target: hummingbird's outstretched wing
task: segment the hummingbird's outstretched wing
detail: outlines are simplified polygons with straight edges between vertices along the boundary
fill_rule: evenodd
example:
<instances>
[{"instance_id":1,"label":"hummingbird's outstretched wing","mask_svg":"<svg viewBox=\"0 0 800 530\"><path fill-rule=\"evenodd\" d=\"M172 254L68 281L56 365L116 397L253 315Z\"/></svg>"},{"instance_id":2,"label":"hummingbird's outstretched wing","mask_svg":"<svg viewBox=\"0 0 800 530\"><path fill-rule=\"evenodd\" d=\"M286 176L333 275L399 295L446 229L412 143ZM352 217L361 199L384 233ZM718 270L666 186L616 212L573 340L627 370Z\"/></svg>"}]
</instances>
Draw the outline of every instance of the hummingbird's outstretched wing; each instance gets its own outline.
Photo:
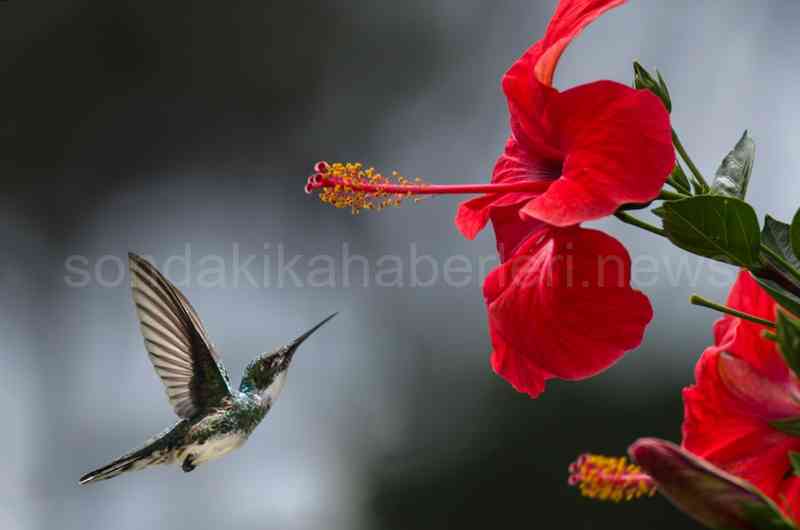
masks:
<instances>
[{"instance_id":1,"label":"hummingbird's outstretched wing","mask_svg":"<svg viewBox=\"0 0 800 530\"><path fill-rule=\"evenodd\" d=\"M131 253L129 259L132 293L147 351L157 373L164 384L170 402L179 417L188 418L217 405L226 397L231 395L228 376L211 343L197 314L183 294L147 261Z\"/></svg>"}]
</instances>

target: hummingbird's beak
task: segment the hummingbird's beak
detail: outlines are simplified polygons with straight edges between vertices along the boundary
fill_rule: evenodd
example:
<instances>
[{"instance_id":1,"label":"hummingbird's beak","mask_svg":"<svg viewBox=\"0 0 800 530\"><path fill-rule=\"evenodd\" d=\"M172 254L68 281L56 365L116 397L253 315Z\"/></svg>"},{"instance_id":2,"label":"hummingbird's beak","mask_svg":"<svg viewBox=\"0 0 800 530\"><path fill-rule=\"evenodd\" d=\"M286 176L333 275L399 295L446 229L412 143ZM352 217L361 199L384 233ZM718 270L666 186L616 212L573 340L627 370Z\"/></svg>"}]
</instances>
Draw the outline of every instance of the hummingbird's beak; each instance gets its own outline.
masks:
<instances>
[{"instance_id":1,"label":"hummingbird's beak","mask_svg":"<svg viewBox=\"0 0 800 530\"><path fill-rule=\"evenodd\" d=\"M297 338L288 345L286 354L287 360L292 358L293 355L298 348L304 341L325 324L333 318L339 313L337 312L327 317L309 330Z\"/></svg>"}]
</instances>

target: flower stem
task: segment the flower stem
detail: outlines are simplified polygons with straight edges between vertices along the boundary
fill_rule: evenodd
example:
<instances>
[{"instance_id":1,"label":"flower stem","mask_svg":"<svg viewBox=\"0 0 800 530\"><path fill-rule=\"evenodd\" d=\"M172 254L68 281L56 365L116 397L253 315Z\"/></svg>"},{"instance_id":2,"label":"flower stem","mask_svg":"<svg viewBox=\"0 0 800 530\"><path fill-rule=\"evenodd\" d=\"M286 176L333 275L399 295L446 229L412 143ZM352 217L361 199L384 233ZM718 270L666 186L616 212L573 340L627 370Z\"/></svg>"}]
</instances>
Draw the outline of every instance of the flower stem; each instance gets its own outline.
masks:
<instances>
[{"instance_id":1,"label":"flower stem","mask_svg":"<svg viewBox=\"0 0 800 530\"><path fill-rule=\"evenodd\" d=\"M775 323L771 321L757 317L753 315L736 310L732 308L712 301L697 295L692 295L690 298L690 303L697 306L704 307L739 318L762 325L773 328L777 327Z\"/></svg>"},{"instance_id":2,"label":"flower stem","mask_svg":"<svg viewBox=\"0 0 800 530\"><path fill-rule=\"evenodd\" d=\"M700 171L691 159L674 129L672 131L672 137L673 143L676 149L689 168L696 182L699 186L702 193L707 192L710 188Z\"/></svg>"},{"instance_id":3,"label":"flower stem","mask_svg":"<svg viewBox=\"0 0 800 530\"><path fill-rule=\"evenodd\" d=\"M691 190L684 185L673 178L669 178L668 182L672 187L676 189L678 193L682 194L688 197L690 197L692 194Z\"/></svg>"},{"instance_id":4,"label":"flower stem","mask_svg":"<svg viewBox=\"0 0 800 530\"><path fill-rule=\"evenodd\" d=\"M782 256L774 250L765 244L761 242L761 250L770 256L782 265L791 276L800 283L800 272L792 265Z\"/></svg>"},{"instance_id":5,"label":"flower stem","mask_svg":"<svg viewBox=\"0 0 800 530\"><path fill-rule=\"evenodd\" d=\"M666 232L662 229L654 226L631 215L621 211L619 211L614 214L618 219L627 224L634 226L663 237L667 237Z\"/></svg>"},{"instance_id":6,"label":"flower stem","mask_svg":"<svg viewBox=\"0 0 800 530\"><path fill-rule=\"evenodd\" d=\"M659 195L657 199L664 200L678 200L688 198L691 196L683 193L673 192L666 190L662 190Z\"/></svg>"}]
</instances>

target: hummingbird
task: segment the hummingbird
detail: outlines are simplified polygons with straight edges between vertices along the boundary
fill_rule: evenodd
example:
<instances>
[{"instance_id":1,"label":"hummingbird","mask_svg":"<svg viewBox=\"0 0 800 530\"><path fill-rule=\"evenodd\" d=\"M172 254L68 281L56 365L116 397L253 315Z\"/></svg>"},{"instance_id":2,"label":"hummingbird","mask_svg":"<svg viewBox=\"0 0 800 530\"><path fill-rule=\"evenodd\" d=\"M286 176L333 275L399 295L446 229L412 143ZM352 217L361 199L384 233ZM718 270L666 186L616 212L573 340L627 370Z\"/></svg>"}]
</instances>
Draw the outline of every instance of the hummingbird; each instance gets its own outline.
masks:
<instances>
[{"instance_id":1,"label":"hummingbird","mask_svg":"<svg viewBox=\"0 0 800 530\"><path fill-rule=\"evenodd\" d=\"M180 420L162 433L152 438L141 447L80 478L81 485L109 479L124 473L162 464L179 464L184 472L191 472L199 465L220 457L242 446L270 410L284 386L289 366L296 351L305 340L337 314L332 314L288 344L271 352L260 355L247 366L238 391L232 391L229 376L211 342L199 317L185 296L149 262L131 252L129 259L132 293L146 349L157 374L164 385L169 401Z\"/></svg>"}]
</instances>

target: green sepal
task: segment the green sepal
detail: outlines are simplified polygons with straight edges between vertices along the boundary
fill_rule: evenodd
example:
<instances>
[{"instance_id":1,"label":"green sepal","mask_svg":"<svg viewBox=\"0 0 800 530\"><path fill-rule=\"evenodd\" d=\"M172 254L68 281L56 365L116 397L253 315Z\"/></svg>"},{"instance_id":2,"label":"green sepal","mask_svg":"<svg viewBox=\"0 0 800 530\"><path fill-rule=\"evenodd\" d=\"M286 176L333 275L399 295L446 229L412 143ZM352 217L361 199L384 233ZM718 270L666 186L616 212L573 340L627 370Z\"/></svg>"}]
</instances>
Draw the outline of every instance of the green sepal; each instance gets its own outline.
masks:
<instances>
[{"instance_id":1,"label":"green sepal","mask_svg":"<svg viewBox=\"0 0 800 530\"><path fill-rule=\"evenodd\" d=\"M650 91L660 98L668 111L671 113L672 107L671 99L667 85L660 73L656 71L657 79L654 79L652 75L638 62L633 62L634 74L634 87L638 89L645 89Z\"/></svg>"},{"instance_id":2,"label":"green sepal","mask_svg":"<svg viewBox=\"0 0 800 530\"><path fill-rule=\"evenodd\" d=\"M774 281L754 275L754 277L761 287L764 288L777 303L790 312L796 315L800 315L800 297L789 291Z\"/></svg>"},{"instance_id":3,"label":"green sepal","mask_svg":"<svg viewBox=\"0 0 800 530\"><path fill-rule=\"evenodd\" d=\"M768 504L754 504L742 507L744 512L751 525L753 530L797 530L797 527L781 512L779 508L772 503ZM719 529L722 530L740 530L738 529Z\"/></svg>"},{"instance_id":4,"label":"green sepal","mask_svg":"<svg viewBox=\"0 0 800 530\"><path fill-rule=\"evenodd\" d=\"M800 453L796 452L789 452L789 456L795 476L800 476Z\"/></svg>"},{"instance_id":5,"label":"green sepal","mask_svg":"<svg viewBox=\"0 0 800 530\"><path fill-rule=\"evenodd\" d=\"M689 180L679 161L676 160L676 164L672 171L668 180L669 184L678 191L684 193L692 194L692 188Z\"/></svg>"},{"instance_id":6,"label":"green sepal","mask_svg":"<svg viewBox=\"0 0 800 530\"><path fill-rule=\"evenodd\" d=\"M756 269L760 264L760 230L756 213L750 205L736 198L714 195L705 195L674 201L668 201L652 212L663 219L663 227L671 241L677 246L695 254L742 267Z\"/></svg>"},{"instance_id":7,"label":"green sepal","mask_svg":"<svg viewBox=\"0 0 800 530\"><path fill-rule=\"evenodd\" d=\"M791 419L780 420L776 420L769 422L772 427L784 433L794 436L800 436L800 418L789 418Z\"/></svg>"},{"instance_id":8,"label":"green sepal","mask_svg":"<svg viewBox=\"0 0 800 530\"><path fill-rule=\"evenodd\" d=\"M793 253L796 257L800 255L800 208L796 213L792 221L790 229L790 237L791 245Z\"/></svg>"},{"instance_id":9,"label":"green sepal","mask_svg":"<svg viewBox=\"0 0 800 530\"><path fill-rule=\"evenodd\" d=\"M711 193L741 199L745 198L752 171L755 154L755 145L746 130L733 149L726 155L718 169L711 184Z\"/></svg>"},{"instance_id":10,"label":"green sepal","mask_svg":"<svg viewBox=\"0 0 800 530\"><path fill-rule=\"evenodd\" d=\"M779 348L787 364L796 375L800 376L800 321L788 315L784 311L778 309L776 323Z\"/></svg>"}]
</instances>

